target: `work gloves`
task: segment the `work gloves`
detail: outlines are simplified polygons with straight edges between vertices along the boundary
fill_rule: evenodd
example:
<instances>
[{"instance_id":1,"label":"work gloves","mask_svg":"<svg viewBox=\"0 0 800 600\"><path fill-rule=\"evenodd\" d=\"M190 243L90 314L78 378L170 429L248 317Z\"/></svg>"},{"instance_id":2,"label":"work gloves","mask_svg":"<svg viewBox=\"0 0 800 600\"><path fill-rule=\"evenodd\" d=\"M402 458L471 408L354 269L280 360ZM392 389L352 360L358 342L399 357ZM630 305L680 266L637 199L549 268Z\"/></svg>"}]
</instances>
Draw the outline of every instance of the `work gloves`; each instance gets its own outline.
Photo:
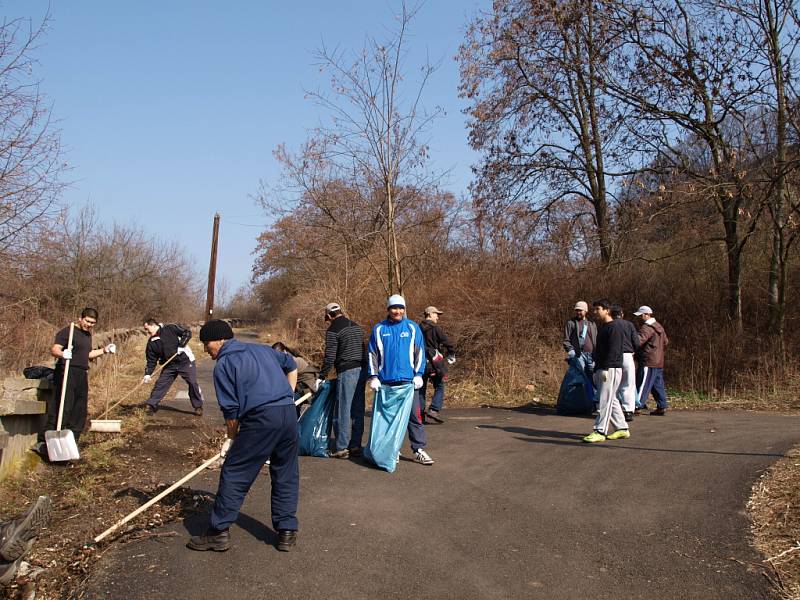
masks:
<instances>
[{"instance_id":1,"label":"work gloves","mask_svg":"<svg viewBox=\"0 0 800 600\"><path fill-rule=\"evenodd\" d=\"M225 458L232 444L232 439L226 437L223 443L221 448L220 453L221 458Z\"/></svg>"},{"instance_id":2,"label":"work gloves","mask_svg":"<svg viewBox=\"0 0 800 600\"><path fill-rule=\"evenodd\" d=\"M146 374L142 379L141 383L148 383L151 381L152 377L150 374Z\"/></svg>"},{"instance_id":3,"label":"work gloves","mask_svg":"<svg viewBox=\"0 0 800 600\"><path fill-rule=\"evenodd\" d=\"M374 377L370 379L369 384L370 389L376 392L381 388L381 384L379 379L376 377Z\"/></svg>"},{"instance_id":4,"label":"work gloves","mask_svg":"<svg viewBox=\"0 0 800 600\"><path fill-rule=\"evenodd\" d=\"M413 381L413 385L415 390L420 390L423 386L423 381L421 376L415 376L412 381Z\"/></svg>"},{"instance_id":5,"label":"work gloves","mask_svg":"<svg viewBox=\"0 0 800 600\"><path fill-rule=\"evenodd\" d=\"M449 355L447 358L447 363L450 365L452 365L456 363L456 359L455 355Z\"/></svg>"},{"instance_id":6,"label":"work gloves","mask_svg":"<svg viewBox=\"0 0 800 600\"><path fill-rule=\"evenodd\" d=\"M567 353L567 358L568 360L576 357L576 353L574 349L570 349Z\"/></svg>"},{"instance_id":7,"label":"work gloves","mask_svg":"<svg viewBox=\"0 0 800 600\"><path fill-rule=\"evenodd\" d=\"M64 360L71 360L72 358L72 353L71 349L67 348L62 349L62 356Z\"/></svg>"},{"instance_id":8,"label":"work gloves","mask_svg":"<svg viewBox=\"0 0 800 600\"><path fill-rule=\"evenodd\" d=\"M177 353L180 354L184 354L189 358L190 362L194 362L195 361L195 357L192 350L187 346L183 346L178 348Z\"/></svg>"},{"instance_id":9,"label":"work gloves","mask_svg":"<svg viewBox=\"0 0 800 600\"><path fill-rule=\"evenodd\" d=\"M107 345L104 349L104 352L113 354L116 353L116 345L113 343Z\"/></svg>"}]
</instances>

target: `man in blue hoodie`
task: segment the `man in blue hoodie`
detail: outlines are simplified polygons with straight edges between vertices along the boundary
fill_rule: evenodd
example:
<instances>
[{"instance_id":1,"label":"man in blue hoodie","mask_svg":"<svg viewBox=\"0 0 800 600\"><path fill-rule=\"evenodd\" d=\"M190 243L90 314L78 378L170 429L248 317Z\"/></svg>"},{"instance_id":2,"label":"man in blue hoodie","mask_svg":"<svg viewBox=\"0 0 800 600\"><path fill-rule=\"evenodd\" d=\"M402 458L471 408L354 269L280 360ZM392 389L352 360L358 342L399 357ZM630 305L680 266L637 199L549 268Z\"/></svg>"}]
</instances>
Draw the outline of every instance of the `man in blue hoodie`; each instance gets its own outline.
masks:
<instances>
[{"instance_id":1,"label":"man in blue hoodie","mask_svg":"<svg viewBox=\"0 0 800 600\"><path fill-rule=\"evenodd\" d=\"M226 321L214 320L205 323L200 330L199 337L207 353L217 362L213 373L216 396L226 422L227 436L221 452L224 461L221 471L218 490L207 531L202 535L192 537L187 545L190 549L224 551L230 546L229 528L236 520L245 497L266 461L270 458L271 500L272 525L278 534L277 550L290 551L295 544L298 525L296 514L299 491L299 470L297 454L297 421L293 398L297 375L297 366L292 356L260 344L247 344L234 339L233 331Z\"/></svg>"},{"instance_id":2,"label":"man in blue hoodie","mask_svg":"<svg viewBox=\"0 0 800 600\"><path fill-rule=\"evenodd\" d=\"M420 393L426 364L424 342L424 337L419 325L406 317L406 307L404 298L399 295L391 295L387 302L387 318L376 325L371 332L368 348L368 372L370 388L376 392L384 385L393 386L414 383L413 404L408 429L409 438L415 462L425 465L432 465L434 461L425 450L427 440L422 418L423 400Z\"/></svg>"}]
</instances>

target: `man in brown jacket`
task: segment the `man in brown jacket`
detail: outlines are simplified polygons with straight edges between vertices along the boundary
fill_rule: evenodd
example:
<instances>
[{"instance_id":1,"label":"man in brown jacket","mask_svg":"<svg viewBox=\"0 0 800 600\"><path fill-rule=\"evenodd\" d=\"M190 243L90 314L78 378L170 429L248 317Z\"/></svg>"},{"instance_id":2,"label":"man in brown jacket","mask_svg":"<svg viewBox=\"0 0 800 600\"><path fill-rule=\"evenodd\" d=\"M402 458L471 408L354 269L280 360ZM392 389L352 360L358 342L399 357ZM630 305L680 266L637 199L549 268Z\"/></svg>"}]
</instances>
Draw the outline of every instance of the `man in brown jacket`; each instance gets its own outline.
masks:
<instances>
[{"instance_id":1,"label":"man in brown jacket","mask_svg":"<svg viewBox=\"0 0 800 600\"><path fill-rule=\"evenodd\" d=\"M663 372L665 347L670 343L663 327L653 316L653 310L648 306L641 306L634 314L640 317L642 324L638 332L640 347L639 355L644 367L644 372L636 407L638 411L647 408L646 403L651 391L657 403L656 409L650 412L649 415L660 416L665 415L668 405L667 397L664 385Z\"/></svg>"}]
</instances>

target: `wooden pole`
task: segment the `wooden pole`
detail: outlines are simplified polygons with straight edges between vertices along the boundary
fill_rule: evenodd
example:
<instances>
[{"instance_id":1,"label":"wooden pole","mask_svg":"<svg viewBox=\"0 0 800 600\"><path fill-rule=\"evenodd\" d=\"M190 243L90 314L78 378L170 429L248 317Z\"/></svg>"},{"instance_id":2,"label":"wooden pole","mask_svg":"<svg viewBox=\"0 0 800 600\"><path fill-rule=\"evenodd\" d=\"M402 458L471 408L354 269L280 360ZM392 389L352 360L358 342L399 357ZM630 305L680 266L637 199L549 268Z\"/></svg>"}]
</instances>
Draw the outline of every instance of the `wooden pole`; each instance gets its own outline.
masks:
<instances>
[{"instance_id":1,"label":"wooden pole","mask_svg":"<svg viewBox=\"0 0 800 600\"><path fill-rule=\"evenodd\" d=\"M214 304L214 296L218 243L220 216L217 212L214 217L212 236L212 242L210 262L208 277L207 297L204 318L204 322L212 319Z\"/></svg>"}]
</instances>

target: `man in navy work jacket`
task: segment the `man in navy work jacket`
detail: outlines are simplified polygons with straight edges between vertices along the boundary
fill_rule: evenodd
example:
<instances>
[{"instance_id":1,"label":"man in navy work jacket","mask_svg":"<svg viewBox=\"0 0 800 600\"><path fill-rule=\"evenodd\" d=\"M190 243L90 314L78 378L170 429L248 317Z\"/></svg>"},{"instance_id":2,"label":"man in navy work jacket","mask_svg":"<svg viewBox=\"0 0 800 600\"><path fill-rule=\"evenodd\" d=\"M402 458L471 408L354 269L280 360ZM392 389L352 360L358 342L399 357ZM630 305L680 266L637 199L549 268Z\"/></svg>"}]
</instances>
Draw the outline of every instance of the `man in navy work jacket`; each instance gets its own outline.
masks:
<instances>
[{"instance_id":1,"label":"man in navy work jacket","mask_svg":"<svg viewBox=\"0 0 800 600\"><path fill-rule=\"evenodd\" d=\"M290 354L277 351L265 345L243 343L235 339L231 328L225 321L213 320L202 325L199 336L206 352L216 361L213 376L217 399L226 422L228 438L223 445L221 453L224 459L217 493L208 528L203 535L192 537L186 546L194 550L226 551L230 544L229 528L236 520L245 497L267 459L270 459L271 497L271 512L273 528L278 532L277 550L288 551L295 545L298 526L296 515L299 491L299 470L297 452L297 420L293 397L297 374L296 363Z\"/></svg>"},{"instance_id":2,"label":"man in navy work jacket","mask_svg":"<svg viewBox=\"0 0 800 600\"><path fill-rule=\"evenodd\" d=\"M405 299L399 295L391 295L387 302L387 318L373 327L368 347L368 371L370 388L377 393L382 385L393 386L413 383L414 390L412 407L408 429L409 438L415 462L425 465L432 465L434 461L425 450L427 440L422 418L422 409L423 401L419 392L423 385L422 375L425 371L424 337L418 324L406 318Z\"/></svg>"}]
</instances>

